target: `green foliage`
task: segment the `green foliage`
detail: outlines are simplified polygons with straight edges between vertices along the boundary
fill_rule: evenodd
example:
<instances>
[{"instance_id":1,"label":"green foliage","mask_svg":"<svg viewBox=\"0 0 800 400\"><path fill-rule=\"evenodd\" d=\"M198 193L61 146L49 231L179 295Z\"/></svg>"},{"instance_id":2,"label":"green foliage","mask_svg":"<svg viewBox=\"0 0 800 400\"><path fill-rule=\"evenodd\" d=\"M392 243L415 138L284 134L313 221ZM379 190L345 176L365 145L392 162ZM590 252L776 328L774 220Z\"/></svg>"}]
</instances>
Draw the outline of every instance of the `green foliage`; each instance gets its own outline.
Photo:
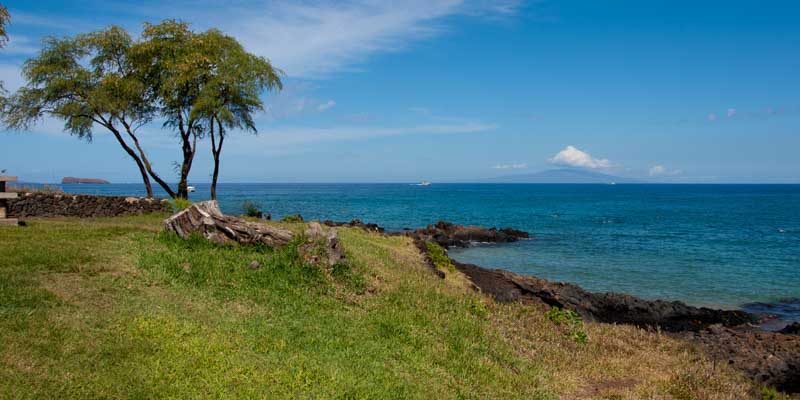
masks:
<instances>
[{"instance_id":1,"label":"green foliage","mask_svg":"<svg viewBox=\"0 0 800 400\"><path fill-rule=\"evenodd\" d=\"M7 9L4 5L0 4L0 48L5 46L8 41L7 26L10 21L10 15Z\"/></svg>"},{"instance_id":2,"label":"green foliage","mask_svg":"<svg viewBox=\"0 0 800 400\"><path fill-rule=\"evenodd\" d=\"M583 326L583 322L579 314L571 310L567 310L557 307L553 307L545 313L546 318L547 318L557 325L564 325L567 329L565 334L574 341L579 344L584 344L588 342L588 336L586 332L582 330Z\"/></svg>"},{"instance_id":3,"label":"green foliage","mask_svg":"<svg viewBox=\"0 0 800 400\"><path fill-rule=\"evenodd\" d=\"M303 217L299 214L292 214L284 216L281 220L282 222L297 223L302 222L304 221Z\"/></svg>"},{"instance_id":4,"label":"green foliage","mask_svg":"<svg viewBox=\"0 0 800 400\"><path fill-rule=\"evenodd\" d=\"M173 213L176 213L184 210L188 208L193 204L190 200L183 198L175 198L170 201L170 205L172 209Z\"/></svg>"},{"instance_id":5,"label":"green foliage","mask_svg":"<svg viewBox=\"0 0 800 400\"><path fill-rule=\"evenodd\" d=\"M481 318L485 318L489 314L489 310L484 302L477 298L472 298L469 302L468 308L471 314Z\"/></svg>"},{"instance_id":6,"label":"green foliage","mask_svg":"<svg viewBox=\"0 0 800 400\"><path fill-rule=\"evenodd\" d=\"M255 202L249 200L245 200L241 205L244 215L250 217L259 218L263 216L263 214L259 207Z\"/></svg>"},{"instance_id":7,"label":"green foliage","mask_svg":"<svg viewBox=\"0 0 800 400\"><path fill-rule=\"evenodd\" d=\"M761 400L778 400L789 399L791 398L779 392L774 388L765 386L761 390Z\"/></svg>"},{"instance_id":8,"label":"green foliage","mask_svg":"<svg viewBox=\"0 0 800 400\"><path fill-rule=\"evenodd\" d=\"M455 267L447 254L446 250L436 243L434 242L426 242L426 247L428 251L429 256L433 262L435 267L440 270L446 270L451 272L455 272Z\"/></svg>"},{"instance_id":9,"label":"green foliage","mask_svg":"<svg viewBox=\"0 0 800 400\"><path fill-rule=\"evenodd\" d=\"M114 135L129 156L173 197L185 197L186 183L197 148L197 141L209 135L215 121L218 128L219 141L212 145L216 162L222 147L222 128L256 132L252 114L263 109L262 92L266 90L281 89L280 71L264 58L248 53L237 40L215 29L199 33L191 31L188 24L168 19L158 24L145 24L140 40L134 40L126 30L116 26L72 37L46 38L39 55L26 61L22 69L27 84L3 102L3 122L7 129L26 130L46 116L62 120L65 132L91 141L95 124L101 126ZM179 170L180 180L177 193L155 173L136 134L137 128L156 120L163 120L165 126L177 130L183 158ZM0 6L0 45L3 44L7 11Z\"/></svg>"}]
</instances>

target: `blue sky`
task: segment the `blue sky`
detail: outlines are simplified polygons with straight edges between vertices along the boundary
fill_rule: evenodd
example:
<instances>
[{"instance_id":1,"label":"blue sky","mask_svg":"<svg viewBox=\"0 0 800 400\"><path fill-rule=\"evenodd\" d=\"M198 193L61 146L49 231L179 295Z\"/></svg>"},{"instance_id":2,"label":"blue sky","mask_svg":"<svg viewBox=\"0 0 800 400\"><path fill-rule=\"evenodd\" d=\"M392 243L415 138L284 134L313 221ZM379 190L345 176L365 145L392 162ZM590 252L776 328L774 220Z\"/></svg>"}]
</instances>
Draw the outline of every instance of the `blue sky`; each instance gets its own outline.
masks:
<instances>
[{"instance_id":1,"label":"blue sky","mask_svg":"<svg viewBox=\"0 0 800 400\"><path fill-rule=\"evenodd\" d=\"M250 51L267 57L287 73L284 92L265 96L267 110L258 116L259 135L235 134L225 146L221 177L222 182L315 182L472 181L502 175L531 173L563 165L659 182L800 182L800 40L800 5L789 1L503 1L317 2L233 1L170 2L17 0L5 2L12 15L9 46L0 52L0 76L8 90L20 87L19 65L37 52L39 40L46 35L69 35L118 24L138 34L142 22L181 17L199 30L215 26L237 37ZM106 178L115 182L138 182L136 166L101 129L91 144L61 132L61 123L47 119L30 132L0 132L0 167L28 181L52 182L66 175ZM181 158L172 134L155 125L142 131L144 145L161 174L172 175L172 162ZM200 148L191 178L192 182L210 181L210 148Z\"/></svg>"}]
</instances>

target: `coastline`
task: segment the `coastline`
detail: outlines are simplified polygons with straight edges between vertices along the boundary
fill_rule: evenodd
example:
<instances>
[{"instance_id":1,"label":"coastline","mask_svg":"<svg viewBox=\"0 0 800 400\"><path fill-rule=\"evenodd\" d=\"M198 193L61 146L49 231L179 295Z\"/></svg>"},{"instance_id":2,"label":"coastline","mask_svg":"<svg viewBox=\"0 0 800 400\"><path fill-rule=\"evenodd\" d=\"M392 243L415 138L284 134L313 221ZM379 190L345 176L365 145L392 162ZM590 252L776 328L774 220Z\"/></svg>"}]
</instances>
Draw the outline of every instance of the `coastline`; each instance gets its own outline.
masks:
<instances>
[{"instance_id":1,"label":"coastline","mask_svg":"<svg viewBox=\"0 0 800 400\"><path fill-rule=\"evenodd\" d=\"M465 275L475 289L502 303L520 302L543 310L553 307L574 311L585 320L598 323L633 325L641 329L654 330L689 342L702 348L717 361L725 362L741 371L756 382L773 386L782 391L790 393L800 393L800 336L797 323L783 327L785 332L764 330L763 324L775 318L743 311L691 306L679 301L647 300L626 294L609 292L597 293L587 291L576 284L550 281L501 269L491 269L455 261L445 252L447 258L457 272ZM442 280L449 273L438 268L433 260L428 243L432 241L443 247L468 247L474 238L477 242L508 243L529 238L529 233L509 228L501 229L457 225L442 221L422 229L389 232L375 224L366 224L357 219L347 223L325 221L328 226L360 228L377 234L409 236L424 255L431 271Z\"/></svg>"}]
</instances>

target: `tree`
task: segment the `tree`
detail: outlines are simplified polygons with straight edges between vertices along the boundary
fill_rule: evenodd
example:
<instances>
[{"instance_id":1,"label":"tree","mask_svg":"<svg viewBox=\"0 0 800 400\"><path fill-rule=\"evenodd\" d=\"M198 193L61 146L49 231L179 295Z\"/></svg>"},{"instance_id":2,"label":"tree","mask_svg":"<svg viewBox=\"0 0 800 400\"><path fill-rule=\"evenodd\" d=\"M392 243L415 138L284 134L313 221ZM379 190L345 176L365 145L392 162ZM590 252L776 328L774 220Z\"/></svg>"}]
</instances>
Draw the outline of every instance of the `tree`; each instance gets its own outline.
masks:
<instances>
[{"instance_id":1,"label":"tree","mask_svg":"<svg viewBox=\"0 0 800 400\"><path fill-rule=\"evenodd\" d=\"M0 4L0 48L4 47L8 40L7 30L7 26L10 21L10 15L6 7Z\"/></svg>"},{"instance_id":2,"label":"tree","mask_svg":"<svg viewBox=\"0 0 800 400\"><path fill-rule=\"evenodd\" d=\"M3 110L3 124L10 129L27 129L47 115L64 121L64 130L73 135L91 141L93 137L93 128L96 124L110 132L139 169L149 198L154 195L149 177L153 177L174 197L168 186L154 173L137 137L136 130L154 119L156 110L149 87L127 57L133 42L129 34L121 28L113 26L105 30L63 39L51 37L44 39L42 48L37 57L27 60L21 71L27 83L8 99ZM128 142L129 138L136 150Z\"/></svg>"},{"instance_id":3,"label":"tree","mask_svg":"<svg viewBox=\"0 0 800 400\"><path fill-rule=\"evenodd\" d=\"M282 90L282 83L280 79L281 71L273 67L269 61L264 58L249 53L233 38L217 30L209 30L200 35L203 50L209 62L208 68L203 72L207 75L203 78L205 82L195 104L195 113L203 118L210 139L214 166L212 175L211 198L216 200L216 188L219 174L221 153L227 130L238 129L258 133L251 114L263 109L263 103L259 95L266 90Z\"/></svg>"},{"instance_id":4,"label":"tree","mask_svg":"<svg viewBox=\"0 0 800 400\"><path fill-rule=\"evenodd\" d=\"M216 185L225 130L240 129L257 132L251 115L264 107L259 95L266 89L281 89L280 74L266 59L247 53L235 39L214 29L199 33L191 31L188 24L173 20L166 20L158 24L145 24L141 39L134 42L126 31L117 27L65 39L47 38L39 55L27 61L22 70L28 84L13 95L3 109L3 123L10 129L27 129L46 115L61 119L67 132L91 142L94 126L100 126L111 132L125 151L137 164L149 196L153 195L150 179L154 180L173 198L188 198L188 179L199 141L210 135L215 163L211 195L216 198ZM182 160L178 166L179 182L175 190L155 172L137 135L137 130L156 120L163 121L163 126L176 131L181 146Z\"/></svg>"}]
</instances>

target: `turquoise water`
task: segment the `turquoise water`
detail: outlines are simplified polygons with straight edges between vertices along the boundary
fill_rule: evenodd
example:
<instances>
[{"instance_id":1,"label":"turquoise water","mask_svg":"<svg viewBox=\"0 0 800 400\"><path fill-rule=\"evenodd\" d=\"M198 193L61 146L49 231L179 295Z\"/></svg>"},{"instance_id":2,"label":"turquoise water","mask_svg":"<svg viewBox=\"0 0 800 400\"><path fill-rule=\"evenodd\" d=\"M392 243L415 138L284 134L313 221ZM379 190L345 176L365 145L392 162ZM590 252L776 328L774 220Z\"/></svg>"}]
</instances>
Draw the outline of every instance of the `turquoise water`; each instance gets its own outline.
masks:
<instances>
[{"instance_id":1,"label":"turquoise water","mask_svg":"<svg viewBox=\"0 0 800 400\"><path fill-rule=\"evenodd\" d=\"M773 302L789 298L800 298L800 185L557 185L515 184L435 184L426 188L404 184L224 184L219 187L221 206L226 213L239 213L243 200L253 200L275 217L298 212L308 219L330 219L342 221L357 218L393 229L414 228L441 220L488 226L513 227L529 231L535 239L511 244L478 246L468 249L451 249L451 255L458 260L558 280L573 282L593 291L618 291L643 297L681 300L692 304L734 308L752 302ZM65 185L65 191L101 194L142 195L143 191L139 185ZM206 185L198 185L192 200L202 200L208 191Z\"/></svg>"}]
</instances>

